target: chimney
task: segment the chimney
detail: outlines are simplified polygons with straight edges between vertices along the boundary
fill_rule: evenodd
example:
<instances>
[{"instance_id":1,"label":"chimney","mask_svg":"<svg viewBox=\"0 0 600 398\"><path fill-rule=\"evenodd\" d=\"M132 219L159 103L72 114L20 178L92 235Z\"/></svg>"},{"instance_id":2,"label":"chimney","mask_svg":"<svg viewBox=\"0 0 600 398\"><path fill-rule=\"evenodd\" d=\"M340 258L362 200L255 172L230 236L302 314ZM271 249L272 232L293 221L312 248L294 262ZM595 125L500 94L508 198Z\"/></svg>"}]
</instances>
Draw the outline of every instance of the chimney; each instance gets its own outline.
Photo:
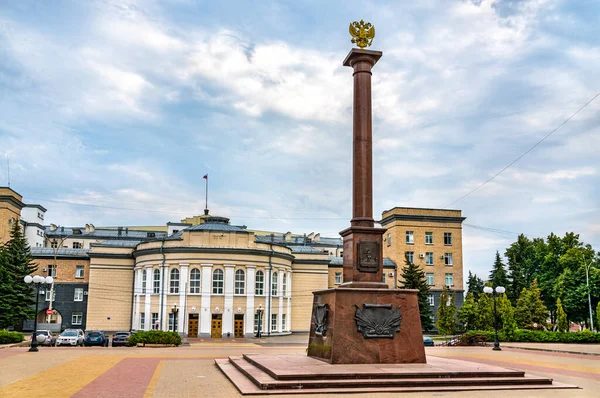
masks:
<instances>
[{"instance_id":1,"label":"chimney","mask_svg":"<svg viewBox=\"0 0 600 398\"><path fill-rule=\"evenodd\" d=\"M320 240L320 233L318 233L314 235L313 241L315 242L319 242Z\"/></svg>"},{"instance_id":2,"label":"chimney","mask_svg":"<svg viewBox=\"0 0 600 398\"><path fill-rule=\"evenodd\" d=\"M91 222L89 225L90 229L90 233L93 233L95 231L95 227Z\"/></svg>"},{"instance_id":3,"label":"chimney","mask_svg":"<svg viewBox=\"0 0 600 398\"><path fill-rule=\"evenodd\" d=\"M52 232L56 231L57 227L57 225L52 223L50 225L50 231Z\"/></svg>"},{"instance_id":4,"label":"chimney","mask_svg":"<svg viewBox=\"0 0 600 398\"><path fill-rule=\"evenodd\" d=\"M89 228L90 230L89 224L86 223L85 226L85 234L88 234L89 232Z\"/></svg>"},{"instance_id":5,"label":"chimney","mask_svg":"<svg viewBox=\"0 0 600 398\"><path fill-rule=\"evenodd\" d=\"M292 238L292 233L288 231L284 235L284 240L287 242L291 242Z\"/></svg>"}]
</instances>

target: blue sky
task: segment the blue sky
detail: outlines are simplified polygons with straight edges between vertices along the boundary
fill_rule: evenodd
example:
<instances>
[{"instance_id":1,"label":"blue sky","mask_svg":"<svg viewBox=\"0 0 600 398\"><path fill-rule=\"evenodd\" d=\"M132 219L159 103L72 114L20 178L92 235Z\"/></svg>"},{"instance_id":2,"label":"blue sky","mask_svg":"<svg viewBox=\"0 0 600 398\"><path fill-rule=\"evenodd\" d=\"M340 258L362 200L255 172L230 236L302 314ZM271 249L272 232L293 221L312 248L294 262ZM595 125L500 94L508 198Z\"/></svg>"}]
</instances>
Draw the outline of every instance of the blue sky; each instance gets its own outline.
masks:
<instances>
[{"instance_id":1,"label":"blue sky","mask_svg":"<svg viewBox=\"0 0 600 398\"><path fill-rule=\"evenodd\" d=\"M350 224L352 75L341 63L351 47L347 23L362 18L376 24L377 34L372 48L385 53L373 72L375 217L393 206L444 207L487 180L553 129L600 91L600 4L592 1L418 1L294 1L102 1L1 1L0 10L0 153L11 157L11 185L29 201L48 207L47 221L63 225L158 225L203 212L205 172L210 175L210 211L252 228L333 236ZM487 277L497 249L503 252L520 231L533 237L573 231L600 250L599 184L600 150L600 97L507 171L471 195L453 204L467 217L464 233L465 268ZM0 167L0 184L6 183L6 167ZM511 232L488 232L473 225Z\"/></svg>"}]
</instances>

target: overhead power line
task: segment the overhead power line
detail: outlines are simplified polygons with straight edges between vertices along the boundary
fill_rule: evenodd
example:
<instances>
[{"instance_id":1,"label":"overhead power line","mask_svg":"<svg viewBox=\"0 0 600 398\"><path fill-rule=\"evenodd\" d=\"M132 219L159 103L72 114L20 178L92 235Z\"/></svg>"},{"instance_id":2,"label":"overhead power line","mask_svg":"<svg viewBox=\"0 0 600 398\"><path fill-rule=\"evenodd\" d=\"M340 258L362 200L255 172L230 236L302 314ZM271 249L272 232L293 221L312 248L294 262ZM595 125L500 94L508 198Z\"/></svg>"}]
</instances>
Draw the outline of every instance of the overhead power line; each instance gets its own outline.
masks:
<instances>
[{"instance_id":1,"label":"overhead power line","mask_svg":"<svg viewBox=\"0 0 600 398\"><path fill-rule=\"evenodd\" d=\"M597 94L566 119L554 129L519 156L506 166L498 172L475 188L465 194L464 195L445 206L442 208L447 208L475 192L481 188L501 174L529 153L549 137L558 130L582 110L585 108L599 96L600 96L600 91Z\"/></svg>"}]
</instances>

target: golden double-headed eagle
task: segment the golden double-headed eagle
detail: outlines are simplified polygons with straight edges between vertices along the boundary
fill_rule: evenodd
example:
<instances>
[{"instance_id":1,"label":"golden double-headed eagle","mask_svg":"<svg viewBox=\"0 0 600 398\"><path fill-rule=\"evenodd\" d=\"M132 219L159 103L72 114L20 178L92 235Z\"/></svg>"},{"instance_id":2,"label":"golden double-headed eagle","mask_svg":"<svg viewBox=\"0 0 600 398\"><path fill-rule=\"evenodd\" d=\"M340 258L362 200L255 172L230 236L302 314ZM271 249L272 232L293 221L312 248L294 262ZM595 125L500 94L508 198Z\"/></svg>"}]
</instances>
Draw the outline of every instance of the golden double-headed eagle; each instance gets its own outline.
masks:
<instances>
[{"instance_id":1,"label":"golden double-headed eagle","mask_svg":"<svg viewBox=\"0 0 600 398\"><path fill-rule=\"evenodd\" d=\"M366 47L371 45L374 37L375 37L375 30L374 26L370 23L365 23L364 20L360 20L360 22L355 21L349 24L349 32L352 37L351 42L355 44L362 49Z\"/></svg>"}]
</instances>

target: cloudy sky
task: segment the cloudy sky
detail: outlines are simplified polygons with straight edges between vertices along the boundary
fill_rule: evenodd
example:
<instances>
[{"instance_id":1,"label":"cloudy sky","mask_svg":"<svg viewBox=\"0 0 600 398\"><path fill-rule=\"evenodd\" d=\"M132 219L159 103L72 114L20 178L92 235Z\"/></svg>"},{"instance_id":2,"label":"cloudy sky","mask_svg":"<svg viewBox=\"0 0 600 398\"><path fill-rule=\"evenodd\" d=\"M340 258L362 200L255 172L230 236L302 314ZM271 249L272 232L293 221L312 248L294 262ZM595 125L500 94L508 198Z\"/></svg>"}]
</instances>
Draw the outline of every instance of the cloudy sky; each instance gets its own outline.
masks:
<instances>
[{"instance_id":1,"label":"cloudy sky","mask_svg":"<svg viewBox=\"0 0 600 398\"><path fill-rule=\"evenodd\" d=\"M181 0L29 1L0 2L0 154L10 158L11 187L23 194L26 202L47 206L47 221L63 225L159 225L201 212L204 207L204 173L210 177L209 206L211 211L251 228L333 236L350 224L352 71L340 65L351 47L347 23L362 18L374 23L378 31L372 49L384 51L373 76L375 217L393 206L460 208L467 218L464 230L465 269L487 276L496 250L504 251L520 231L533 237L573 231L600 250L600 97L510 168L472 194L456 201L508 165L600 92L600 4L594 1L280 1L209 1ZM6 167L1 166L0 185L6 185Z\"/></svg>"}]
</instances>

